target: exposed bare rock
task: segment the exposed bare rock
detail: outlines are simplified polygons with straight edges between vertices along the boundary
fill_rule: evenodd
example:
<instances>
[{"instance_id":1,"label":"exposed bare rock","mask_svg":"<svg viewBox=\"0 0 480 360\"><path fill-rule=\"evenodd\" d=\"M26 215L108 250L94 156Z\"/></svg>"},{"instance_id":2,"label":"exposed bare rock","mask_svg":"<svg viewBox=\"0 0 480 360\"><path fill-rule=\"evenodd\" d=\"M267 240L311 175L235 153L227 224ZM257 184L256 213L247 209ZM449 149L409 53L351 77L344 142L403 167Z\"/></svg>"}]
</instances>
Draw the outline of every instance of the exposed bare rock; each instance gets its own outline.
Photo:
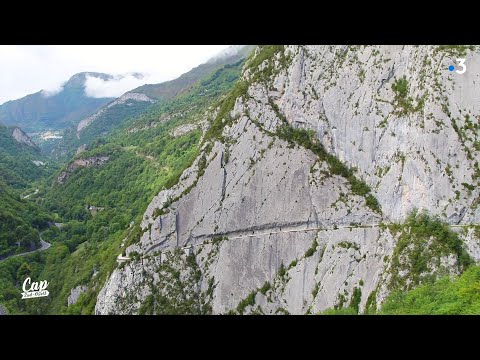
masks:
<instances>
[{"instance_id":1,"label":"exposed bare rock","mask_svg":"<svg viewBox=\"0 0 480 360\"><path fill-rule=\"evenodd\" d=\"M35 148L37 148L37 145L32 141L28 135L19 128L17 127L16 126L13 130L12 135L15 140L20 143Z\"/></svg>"},{"instance_id":2,"label":"exposed bare rock","mask_svg":"<svg viewBox=\"0 0 480 360\"><path fill-rule=\"evenodd\" d=\"M171 135L174 137L178 137L184 135L193 130L197 128L198 126L194 124L185 124L177 127L171 131Z\"/></svg>"},{"instance_id":3,"label":"exposed bare rock","mask_svg":"<svg viewBox=\"0 0 480 360\"><path fill-rule=\"evenodd\" d=\"M70 306L75 304L82 293L86 292L88 288L84 285L80 285L76 287L72 289L71 288L71 292L67 300L67 305Z\"/></svg>"},{"instance_id":4,"label":"exposed bare rock","mask_svg":"<svg viewBox=\"0 0 480 360\"><path fill-rule=\"evenodd\" d=\"M85 151L86 151L87 147L87 145L85 144L83 144L79 146L76 151L76 155L77 155Z\"/></svg>"},{"instance_id":5,"label":"exposed bare rock","mask_svg":"<svg viewBox=\"0 0 480 360\"><path fill-rule=\"evenodd\" d=\"M109 160L110 156L95 156L92 157L81 159L74 160L72 163L67 166L66 170L62 171L58 177L56 181L61 184L65 183L65 182L69 177L72 174L79 168L84 167L100 166Z\"/></svg>"}]
</instances>

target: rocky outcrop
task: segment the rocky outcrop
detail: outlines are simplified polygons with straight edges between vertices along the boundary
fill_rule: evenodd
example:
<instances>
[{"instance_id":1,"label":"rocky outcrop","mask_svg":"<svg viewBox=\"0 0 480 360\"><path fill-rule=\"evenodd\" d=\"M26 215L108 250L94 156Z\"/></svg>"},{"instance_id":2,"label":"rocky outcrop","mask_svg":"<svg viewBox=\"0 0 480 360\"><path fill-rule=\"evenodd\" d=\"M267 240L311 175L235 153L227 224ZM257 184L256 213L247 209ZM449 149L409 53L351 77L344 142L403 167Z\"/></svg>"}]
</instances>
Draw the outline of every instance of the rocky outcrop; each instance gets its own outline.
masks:
<instances>
[{"instance_id":1,"label":"rocky outcrop","mask_svg":"<svg viewBox=\"0 0 480 360\"><path fill-rule=\"evenodd\" d=\"M87 145L85 144L83 144L79 146L76 150L76 155L78 155L83 152L86 151L87 147Z\"/></svg>"},{"instance_id":2,"label":"rocky outcrop","mask_svg":"<svg viewBox=\"0 0 480 360\"><path fill-rule=\"evenodd\" d=\"M157 120L151 121L146 124L135 124L127 130L127 133L135 133L139 131L143 131L155 128L161 124L176 118L180 118L186 115L192 109L188 109L190 110L179 112L175 112L171 113L163 114ZM184 124L179 126L180 129L184 129L186 127L193 126L188 124Z\"/></svg>"},{"instance_id":3,"label":"rocky outcrop","mask_svg":"<svg viewBox=\"0 0 480 360\"><path fill-rule=\"evenodd\" d=\"M109 160L110 156L94 156L88 158L78 159L69 164L65 170L60 173L56 180L60 184L65 183L70 176L79 168L84 167L89 167L100 166Z\"/></svg>"},{"instance_id":4,"label":"rocky outcrop","mask_svg":"<svg viewBox=\"0 0 480 360\"><path fill-rule=\"evenodd\" d=\"M171 135L174 137L178 137L184 135L189 132L197 128L198 128L198 126L194 124L184 124L177 127L171 131Z\"/></svg>"},{"instance_id":5,"label":"rocky outcrop","mask_svg":"<svg viewBox=\"0 0 480 360\"><path fill-rule=\"evenodd\" d=\"M111 108L117 105L128 103L129 101L144 102L148 102L152 103L156 101L143 94L132 92L128 92L123 95L117 99L111 102L93 114L86 118L80 121L77 127L77 138L80 139L80 135L82 130L83 130L90 125L97 119L107 111Z\"/></svg>"},{"instance_id":6,"label":"rocky outcrop","mask_svg":"<svg viewBox=\"0 0 480 360\"><path fill-rule=\"evenodd\" d=\"M67 303L68 306L74 305L77 301L81 294L82 294L87 291L88 287L84 285L80 285L76 287L71 289L70 295L68 296Z\"/></svg>"},{"instance_id":7,"label":"rocky outcrop","mask_svg":"<svg viewBox=\"0 0 480 360\"><path fill-rule=\"evenodd\" d=\"M208 303L213 313L243 312L258 313L315 313L334 306L346 306L354 301L362 309L382 302L389 292L394 269L391 262L399 235L380 223L402 222L414 208L424 209L452 224L477 224L480 218L478 182L480 178L478 117L480 104L474 97L480 86L475 80L480 74L479 52L466 49L451 50L431 46L288 46L256 66L247 62L242 81L246 91L237 90L233 108L224 113L210 114L212 125L205 135L205 145L200 155L173 188L161 191L148 206L140 226L143 234L125 249L132 260L114 271L97 298L97 313L138 313L144 304L155 304L156 268L144 264L163 264L174 249L183 248L184 271L197 266L200 272L195 293L199 296L211 294ZM351 168L355 177L366 181L380 206L381 215L366 196L359 195L351 179L339 175L338 163L306 143L308 131L284 132L284 127L311 130L325 151ZM431 252L427 274L456 274L460 266L455 254ZM465 51L469 73L462 77L446 70L456 55L451 51ZM478 261L480 241L473 230L462 234L468 253Z\"/></svg>"},{"instance_id":8,"label":"rocky outcrop","mask_svg":"<svg viewBox=\"0 0 480 360\"><path fill-rule=\"evenodd\" d=\"M19 128L17 127L16 126L13 130L12 135L13 138L18 142L34 148L37 149L37 145L32 141L28 135Z\"/></svg>"}]
</instances>

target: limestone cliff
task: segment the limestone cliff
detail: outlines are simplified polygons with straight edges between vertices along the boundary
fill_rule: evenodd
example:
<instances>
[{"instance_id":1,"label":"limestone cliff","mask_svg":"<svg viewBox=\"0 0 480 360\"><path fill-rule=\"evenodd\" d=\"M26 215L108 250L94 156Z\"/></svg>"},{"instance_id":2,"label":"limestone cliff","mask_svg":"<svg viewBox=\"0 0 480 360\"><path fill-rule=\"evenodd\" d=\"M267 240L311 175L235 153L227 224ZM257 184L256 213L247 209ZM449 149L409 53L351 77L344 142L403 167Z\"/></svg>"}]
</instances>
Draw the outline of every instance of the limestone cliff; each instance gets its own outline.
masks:
<instances>
[{"instance_id":1,"label":"limestone cliff","mask_svg":"<svg viewBox=\"0 0 480 360\"><path fill-rule=\"evenodd\" d=\"M13 130L12 135L13 138L18 142L37 149L37 145L33 142L29 136L19 128L17 127L16 126Z\"/></svg>"},{"instance_id":2,"label":"limestone cliff","mask_svg":"<svg viewBox=\"0 0 480 360\"><path fill-rule=\"evenodd\" d=\"M245 65L243 76L236 88L206 119L210 125L204 135L200 155L173 188L161 191L148 206L135 237L130 239L126 252L128 260L115 269L98 296L96 310L97 314L152 312L167 312L166 301L193 312L208 313L311 313L356 301L361 309L380 304L391 289L392 278L406 276L408 269L399 275L392 272L398 261L409 262L408 252L399 252L396 246L401 235L384 224L403 221L414 208L424 209L460 229L468 253L478 262L480 250L479 240L468 226L479 222L480 141L479 136L480 102L476 96L480 90L480 51L472 47L399 46L284 46L258 49ZM424 249L430 259L422 274L455 274L462 266L457 253L435 250L433 238ZM457 57L465 57L468 71L461 75L447 70ZM167 286L172 277L182 286ZM412 286L407 278L403 286Z\"/></svg>"}]
</instances>

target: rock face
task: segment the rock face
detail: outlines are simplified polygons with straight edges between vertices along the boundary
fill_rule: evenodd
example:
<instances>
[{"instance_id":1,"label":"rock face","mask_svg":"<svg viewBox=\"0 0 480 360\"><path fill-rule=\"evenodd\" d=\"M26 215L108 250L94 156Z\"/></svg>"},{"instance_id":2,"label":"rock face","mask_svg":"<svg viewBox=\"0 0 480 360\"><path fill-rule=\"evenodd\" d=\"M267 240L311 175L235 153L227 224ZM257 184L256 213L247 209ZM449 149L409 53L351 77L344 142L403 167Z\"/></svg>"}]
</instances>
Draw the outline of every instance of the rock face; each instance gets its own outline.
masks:
<instances>
[{"instance_id":1,"label":"rock face","mask_svg":"<svg viewBox=\"0 0 480 360\"><path fill-rule=\"evenodd\" d=\"M287 72L277 77L274 83L283 95L276 100L289 122L315 130L319 135L323 144L341 160L359 169L362 177L373 188L387 218L393 221L400 220L415 207L424 208L443 217L452 224L463 220L479 222L480 211L470 206L478 196L478 190L468 191L462 183L475 184L479 175L478 128L480 103L475 95L480 85L475 81L480 75L479 52L469 52L467 56L468 74L459 75L446 70L456 57L432 47L412 47L394 46L389 47L361 47L355 50L339 47L332 51L327 48L307 47L295 50L295 59ZM414 107L423 101L422 110L415 111L399 105L398 94L393 90L395 82L404 77L408 83L408 93L403 97L412 99L410 107ZM333 71L325 69L325 61L318 62L320 58L329 58L334 68L333 78L325 75ZM312 98L302 93L317 93L319 100L314 102Z\"/></svg>"},{"instance_id":2,"label":"rock face","mask_svg":"<svg viewBox=\"0 0 480 360\"><path fill-rule=\"evenodd\" d=\"M27 134L23 132L20 128L16 127L14 129L12 133L12 137L18 142L34 148L37 148L37 146L30 138Z\"/></svg>"},{"instance_id":3,"label":"rock face","mask_svg":"<svg viewBox=\"0 0 480 360\"><path fill-rule=\"evenodd\" d=\"M147 306L155 312L163 312L155 290L162 282L158 275L159 267L169 263L172 250L180 248L180 272L200 271L193 292L201 299L194 309L209 309L214 313L226 313L234 309L239 313L315 313L334 306L345 306L355 301L361 310L372 304L380 305L389 292L394 267L391 262L399 234L380 223L402 222L414 208L424 209L451 224L467 225L479 222L480 141L479 136L480 102L476 97L480 90L480 54L478 49L420 46L288 46L255 67L255 58L246 64L242 81L246 90L236 98L233 108L220 116L221 109L210 115L211 127L204 136L205 144L200 155L173 188L161 191L149 205L140 224L143 234L125 250L133 259L114 271L98 296L96 310L97 314L118 313L137 313ZM355 182L334 172L336 162L289 139L282 131L286 127L313 131L316 140L329 153L351 168L356 168L355 177L365 181L380 205L381 215L367 199L353 190ZM459 260L451 253L432 253L426 272L430 274L453 274L458 272ZM466 249L475 260L479 260L480 242L473 229L462 232ZM469 71L462 75L449 72L448 67L456 57L466 57ZM298 130L290 137L304 141L307 132ZM219 134L213 132L222 124Z\"/></svg>"},{"instance_id":4,"label":"rock face","mask_svg":"<svg viewBox=\"0 0 480 360\"><path fill-rule=\"evenodd\" d=\"M88 287L84 285L80 285L76 287L72 289L71 288L71 292L67 300L68 307L76 303L81 294L87 291Z\"/></svg>"},{"instance_id":5,"label":"rock face","mask_svg":"<svg viewBox=\"0 0 480 360\"><path fill-rule=\"evenodd\" d=\"M197 128L197 126L193 124L185 124L177 127L171 131L171 135L174 137L178 137L183 135Z\"/></svg>"},{"instance_id":6,"label":"rock face","mask_svg":"<svg viewBox=\"0 0 480 360\"><path fill-rule=\"evenodd\" d=\"M77 159L67 166L66 170L62 171L58 177L57 177L56 181L61 184L65 183L72 173L79 168L84 167L100 166L109 160L109 156L95 156L91 157L82 159Z\"/></svg>"},{"instance_id":7,"label":"rock face","mask_svg":"<svg viewBox=\"0 0 480 360\"><path fill-rule=\"evenodd\" d=\"M117 99L113 101L85 119L81 120L77 126L77 138L81 139L80 138L81 131L90 125L110 108L111 108L117 105L124 104L130 101L143 102L148 102L152 103L156 101L143 94L132 92L128 92L123 95Z\"/></svg>"}]
</instances>

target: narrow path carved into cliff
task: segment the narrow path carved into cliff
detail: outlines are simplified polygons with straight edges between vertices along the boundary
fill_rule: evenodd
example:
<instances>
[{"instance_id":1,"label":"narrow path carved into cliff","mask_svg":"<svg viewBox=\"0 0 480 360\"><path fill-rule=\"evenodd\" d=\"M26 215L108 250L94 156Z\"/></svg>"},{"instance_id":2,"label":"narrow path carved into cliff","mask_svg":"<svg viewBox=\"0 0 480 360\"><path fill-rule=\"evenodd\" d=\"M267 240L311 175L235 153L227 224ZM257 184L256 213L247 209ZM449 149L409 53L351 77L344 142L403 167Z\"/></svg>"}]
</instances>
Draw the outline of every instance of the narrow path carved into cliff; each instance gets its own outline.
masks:
<instances>
[{"instance_id":1,"label":"narrow path carved into cliff","mask_svg":"<svg viewBox=\"0 0 480 360\"><path fill-rule=\"evenodd\" d=\"M376 228L380 226L380 224L372 224L368 225L346 225L342 226L322 227L312 227L292 228L284 230L273 230L274 228L266 232L254 232L253 230L251 234L247 234L232 236L228 236L229 233L216 235L217 236L227 236L229 240L234 240L250 238L255 237L268 236L283 233L307 232L314 231L330 231L342 229L368 228ZM205 243L198 243L200 244L187 245L181 248L185 248L200 246Z\"/></svg>"},{"instance_id":2,"label":"narrow path carved into cliff","mask_svg":"<svg viewBox=\"0 0 480 360\"><path fill-rule=\"evenodd\" d=\"M199 235L187 240L188 244L178 247L181 249L185 250L205 245L209 243L208 241L214 237L221 237L226 236L230 240L235 240L248 239L256 237L269 236L284 233L309 232L312 231L333 231L343 229L366 229L377 228L383 226L387 226L389 225L384 223L382 224L378 223L366 224L344 225L320 226L309 227L307 223L297 223L295 224L288 224L284 225L284 229L280 226L263 227L231 231L222 233ZM448 226L452 228L466 228L475 224L454 224ZM150 247L143 254L147 254L151 252L156 248L165 242L161 242ZM116 257L118 261L126 261L131 259L130 257L120 254ZM190 243L201 239L201 242L194 244ZM255 230L259 230L262 232L255 232Z\"/></svg>"}]
</instances>

